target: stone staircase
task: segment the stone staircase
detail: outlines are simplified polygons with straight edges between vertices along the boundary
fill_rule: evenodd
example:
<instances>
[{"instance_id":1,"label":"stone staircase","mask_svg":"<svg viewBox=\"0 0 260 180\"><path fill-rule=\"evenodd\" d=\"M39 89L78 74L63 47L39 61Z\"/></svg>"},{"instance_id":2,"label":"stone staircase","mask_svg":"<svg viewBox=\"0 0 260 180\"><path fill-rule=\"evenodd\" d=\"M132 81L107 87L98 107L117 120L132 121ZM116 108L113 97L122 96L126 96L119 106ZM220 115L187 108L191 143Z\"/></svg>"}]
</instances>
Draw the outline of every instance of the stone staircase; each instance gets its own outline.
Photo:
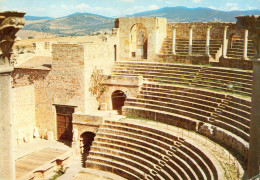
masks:
<instances>
[{"instance_id":1,"label":"stone staircase","mask_svg":"<svg viewBox=\"0 0 260 180\"><path fill-rule=\"evenodd\" d=\"M192 49L192 55L195 56L204 56L205 54L206 44L206 40L193 40ZM188 55L189 49L189 40L187 39L176 39L176 55ZM166 37L161 48L160 54L170 55L173 53L172 50L172 38ZM222 46L222 41L220 40L210 40L210 46L209 51L210 49L210 55L214 58L216 58L216 55L221 48Z\"/></svg>"},{"instance_id":2,"label":"stone staircase","mask_svg":"<svg viewBox=\"0 0 260 180\"><path fill-rule=\"evenodd\" d=\"M212 179L218 179L218 173L212 160L199 149L183 139L170 133L136 123L129 123L118 121L107 121L99 128L94 140L86 162L86 167L112 172L127 179L164 179L168 180L195 179L201 180Z\"/></svg>"},{"instance_id":3,"label":"stone staircase","mask_svg":"<svg viewBox=\"0 0 260 180\"><path fill-rule=\"evenodd\" d=\"M232 47L230 48L228 48L227 53L227 57L235 59L243 59L244 40L236 40L232 43ZM253 56L254 58L254 51L253 42L252 40L248 40L248 44L247 55L250 60Z\"/></svg>"}]
</instances>

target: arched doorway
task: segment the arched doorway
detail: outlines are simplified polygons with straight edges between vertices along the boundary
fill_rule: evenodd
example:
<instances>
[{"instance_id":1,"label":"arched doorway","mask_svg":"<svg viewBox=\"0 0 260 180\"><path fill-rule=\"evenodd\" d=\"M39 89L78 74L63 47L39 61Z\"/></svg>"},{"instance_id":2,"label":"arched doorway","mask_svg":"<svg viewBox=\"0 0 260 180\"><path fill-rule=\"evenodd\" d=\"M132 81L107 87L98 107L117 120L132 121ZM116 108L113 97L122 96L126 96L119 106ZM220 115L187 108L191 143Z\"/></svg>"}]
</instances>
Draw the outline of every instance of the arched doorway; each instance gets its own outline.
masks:
<instances>
[{"instance_id":1,"label":"arched doorway","mask_svg":"<svg viewBox=\"0 0 260 180\"><path fill-rule=\"evenodd\" d=\"M111 96L112 102L112 104L113 110L117 110L119 114L122 114L122 106L124 106L124 104L126 97L126 93L122 92L124 91L117 90L113 92Z\"/></svg>"},{"instance_id":2,"label":"arched doorway","mask_svg":"<svg viewBox=\"0 0 260 180\"><path fill-rule=\"evenodd\" d=\"M81 134L80 139L80 146L81 154L82 166L85 167L85 162L87 158L90 148L94 139L95 135L93 132L85 132Z\"/></svg>"},{"instance_id":3,"label":"arched doorway","mask_svg":"<svg viewBox=\"0 0 260 180\"><path fill-rule=\"evenodd\" d=\"M147 59L147 48L148 40L147 29L140 23L136 23L138 24L133 25L131 29L131 45L130 49L131 53L131 58L136 59Z\"/></svg>"}]
</instances>

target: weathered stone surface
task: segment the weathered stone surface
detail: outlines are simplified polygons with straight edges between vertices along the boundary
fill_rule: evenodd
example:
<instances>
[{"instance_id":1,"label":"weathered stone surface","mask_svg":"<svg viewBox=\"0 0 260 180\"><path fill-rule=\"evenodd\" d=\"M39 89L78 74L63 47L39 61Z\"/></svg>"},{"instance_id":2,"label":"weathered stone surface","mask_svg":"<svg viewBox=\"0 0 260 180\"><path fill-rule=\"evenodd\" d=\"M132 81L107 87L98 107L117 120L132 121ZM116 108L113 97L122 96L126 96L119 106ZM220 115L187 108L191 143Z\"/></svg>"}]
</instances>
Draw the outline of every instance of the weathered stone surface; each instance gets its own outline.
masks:
<instances>
[{"instance_id":1,"label":"weathered stone surface","mask_svg":"<svg viewBox=\"0 0 260 180\"><path fill-rule=\"evenodd\" d=\"M11 71L13 70L13 66L11 64L10 59L12 52L12 47L16 38L15 34L22 28L25 22L24 17L25 13L7 11L9 12L0 12L0 121L0 140L1 144L0 149L1 154L0 157L1 161L0 162L0 179L8 179L12 180L15 179L14 156L14 149L13 144L14 146L13 135L13 129L11 97L12 97L11 92Z\"/></svg>"},{"instance_id":2,"label":"weathered stone surface","mask_svg":"<svg viewBox=\"0 0 260 180\"><path fill-rule=\"evenodd\" d=\"M240 16L236 17L237 19L237 24L238 28L248 29L249 33L249 39L252 39L254 43L255 49L255 56L253 59L253 80L252 101L251 115L250 128L250 135L248 163L248 177L251 178L259 174L260 170L260 110L259 112L260 106L260 90L259 92L260 86L260 16L250 15L252 16Z\"/></svg>"},{"instance_id":3,"label":"weathered stone surface","mask_svg":"<svg viewBox=\"0 0 260 180\"><path fill-rule=\"evenodd\" d=\"M9 12L0 12L0 65L6 66L10 66L10 59L12 52L12 47L15 41L16 36L14 35L24 26L25 22L25 21L23 17L26 14L24 13L12 11L7 11Z\"/></svg>"}]
</instances>

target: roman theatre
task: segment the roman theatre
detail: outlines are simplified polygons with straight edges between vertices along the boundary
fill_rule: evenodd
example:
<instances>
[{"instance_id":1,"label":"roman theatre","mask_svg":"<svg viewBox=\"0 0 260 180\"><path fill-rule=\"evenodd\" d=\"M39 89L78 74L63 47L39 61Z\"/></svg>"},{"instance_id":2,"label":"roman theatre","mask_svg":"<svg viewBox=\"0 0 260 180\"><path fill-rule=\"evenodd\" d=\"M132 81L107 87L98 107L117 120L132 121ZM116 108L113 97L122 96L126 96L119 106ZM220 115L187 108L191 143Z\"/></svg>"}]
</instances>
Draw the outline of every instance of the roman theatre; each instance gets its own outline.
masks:
<instances>
[{"instance_id":1,"label":"roman theatre","mask_svg":"<svg viewBox=\"0 0 260 180\"><path fill-rule=\"evenodd\" d=\"M81 170L74 174L102 175L103 179L123 179L194 180L255 179L259 178L260 150L260 36L259 16L239 16L236 23L214 22L193 22L187 23L167 22L167 18L155 17L126 17L116 18L111 33L94 36L33 39L18 40L15 35L24 25L24 12L0 12L0 82L1 156L0 179L48 179L57 171L65 171L61 179L74 169L70 161L76 158ZM16 157L17 152L20 147L27 147L28 153ZM53 145L41 149L46 142ZM39 142L32 146L26 146L33 142ZM59 148L58 142L67 148Z\"/></svg>"}]
</instances>

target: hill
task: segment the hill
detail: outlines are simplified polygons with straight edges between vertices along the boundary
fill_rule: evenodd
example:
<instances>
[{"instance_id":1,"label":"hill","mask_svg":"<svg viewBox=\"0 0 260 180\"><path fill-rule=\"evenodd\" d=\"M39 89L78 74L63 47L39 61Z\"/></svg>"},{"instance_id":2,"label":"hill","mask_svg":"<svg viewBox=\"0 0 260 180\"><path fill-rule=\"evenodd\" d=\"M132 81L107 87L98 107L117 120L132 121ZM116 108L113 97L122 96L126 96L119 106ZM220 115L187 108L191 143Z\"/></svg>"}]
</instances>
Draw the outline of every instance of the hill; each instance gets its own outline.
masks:
<instances>
[{"instance_id":1,"label":"hill","mask_svg":"<svg viewBox=\"0 0 260 180\"><path fill-rule=\"evenodd\" d=\"M155 10L138 13L129 16L140 17L144 16L149 17L165 17L170 22L222 22L236 22L235 16L248 15L256 14L260 14L260 10L237 11L221 11L208 8L201 8L203 7L195 8L190 8L180 6L176 7L167 7Z\"/></svg>"},{"instance_id":2,"label":"hill","mask_svg":"<svg viewBox=\"0 0 260 180\"><path fill-rule=\"evenodd\" d=\"M43 17L27 16L25 17L27 21L24 30L54 34L58 36L78 36L90 34L94 32L106 30L111 30L114 26L114 22L113 18L110 18L99 15L87 13L75 13L68 16L63 17L59 18ZM167 18L168 22L236 22L235 16L255 14L260 14L260 10L240 11L221 11L208 8L190 8L179 6L177 7L167 7L155 10L138 13L127 16L130 17L139 17L143 16L150 17L163 17Z\"/></svg>"},{"instance_id":3,"label":"hill","mask_svg":"<svg viewBox=\"0 0 260 180\"><path fill-rule=\"evenodd\" d=\"M101 30L102 29L110 29L112 28L114 24L114 20L111 18L106 17L98 15L87 13L74 13L74 14L67 16L59 18L54 19L50 19L46 21L37 23L29 24L24 27L24 30L41 31L39 32L51 33L66 36L84 35Z\"/></svg>"}]
</instances>

